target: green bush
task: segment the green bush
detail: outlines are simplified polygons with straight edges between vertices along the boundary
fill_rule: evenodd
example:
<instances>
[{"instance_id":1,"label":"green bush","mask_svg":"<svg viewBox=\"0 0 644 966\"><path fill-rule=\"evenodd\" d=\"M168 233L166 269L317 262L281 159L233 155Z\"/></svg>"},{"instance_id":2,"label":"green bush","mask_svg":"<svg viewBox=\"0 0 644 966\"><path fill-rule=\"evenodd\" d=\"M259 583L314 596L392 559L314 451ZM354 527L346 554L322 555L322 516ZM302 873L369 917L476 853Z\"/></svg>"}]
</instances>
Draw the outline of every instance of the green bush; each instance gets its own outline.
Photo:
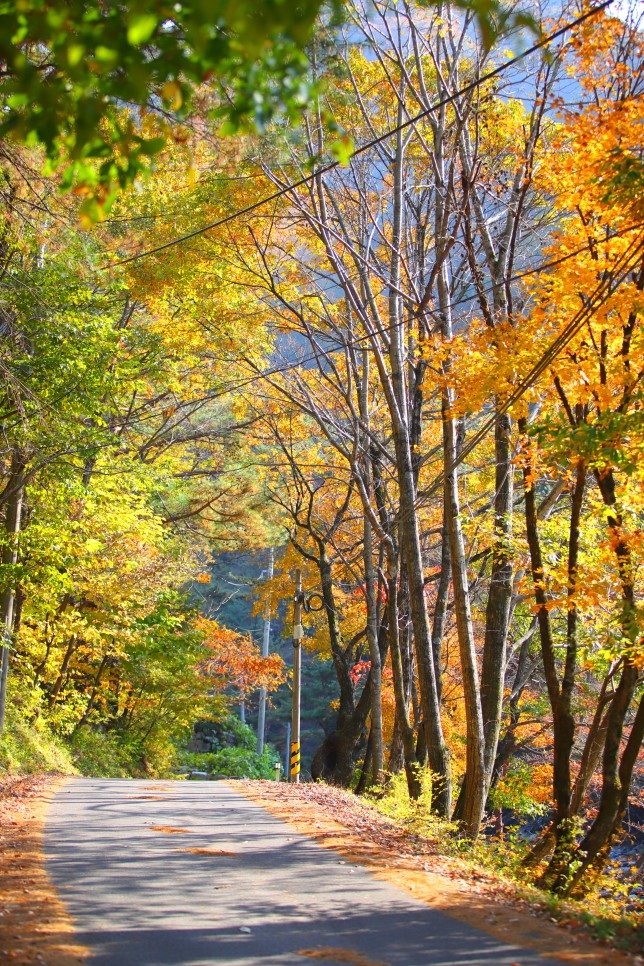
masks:
<instances>
[{"instance_id":1,"label":"green bush","mask_svg":"<svg viewBox=\"0 0 644 966\"><path fill-rule=\"evenodd\" d=\"M76 771L69 751L56 736L52 734L46 722L39 716L29 721L25 720L16 708L8 707L4 730L0 736L0 772L15 775L27 775L39 771L59 771L69 775Z\"/></svg>"},{"instance_id":2,"label":"green bush","mask_svg":"<svg viewBox=\"0 0 644 966\"><path fill-rule=\"evenodd\" d=\"M255 750L257 741L256 736L250 727L233 714L229 714L224 717L213 719L201 719L194 727L195 737L206 737L211 746L211 750L215 752L225 747L240 747L250 751ZM184 755L190 754L185 751Z\"/></svg>"},{"instance_id":3,"label":"green bush","mask_svg":"<svg viewBox=\"0 0 644 966\"><path fill-rule=\"evenodd\" d=\"M213 721L208 733L214 747L213 751L202 753L179 751L178 760L183 769L201 771L215 776L219 775L236 778L267 779L274 778L275 770L274 766L279 756L272 747L266 746L262 755L258 755L256 751L257 740L253 730L232 713L220 721Z\"/></svg>"},{"instance_id":4,"label":"green bush","mask_svg":"<svg viewBox=\"0 0 644 966\"><path fill-rule=\"evenodd\" d=\"M273 750L267 747L261 756L255 751L240 747L230 747L211 754L212 764L208 770L215 775L223 775L236 778L263 779L270 779L274 777L275 771L274 764L279 758Z\"/></svg>"},{"instance_id":5,"label":"green bush","mask_svg":"<svg viewBox=\"0 0 644 966\"><path fill-rule=\"evenodd\" d=\"M535 801L532 792L534 786L533 769L527 764L518 759L514 759L509 770L503 779L491 793L490 798L490 804L493 809L504 808L510 809L522 816L533 818L545 814L550 806L548 802Z\"/></svg>"},{"instance_id":6,"label":"green bush","mask_svg":"<svg viewBox=\"0 0 644 966\"><path fill-rule=\"evenodd\" d=\"M140 770L138 763L141 757L137 749L127 745L114 733L106 733L84 726L68 740L75 765L83 775L94 777L123 778L135 776Z\"/></svg>"},{"instance_id":7,"label":"green bush","mask_svg":"<svg viewBox=\"0 0 644 966\"><path fill-rule=\"evenodd\" d=\"M432 777L429 769L421 769L420 774L422 791L419 799L415 801L409 798L406 776L403 771L390 775L385 787L370 790L364 797L373 806L407 831L433 839L444 839L447 844L451 834L456 830L454 825L438 818L431 812L432 790Z\"/></svg>"},{"instance_id":8,"label":"green bush","mask_svg":"<svg viewBox=\"0 0 644 966\"><path fill-rule=\"evenodd\" d=\"M215 752L205 753L181 753L180 762L185 768L210 774L238 778L269 779L274 777L275 770L274 763L280 758L271 748L266 747L262 755L258 755L256 751L242 747L225 747Z\"/></svg>"},{"instance_id":9,"label":"green bush","mask_svg":"<svg viewBox=\"0 0 644 966\"><path fill-rule=\"evenodd\" d=\"M55 736L42 716L36 703L18 690L15 683L9 694L4 731L0 735L0 771L12 774L26 774L45 771L56 771L64 773L72 773L76 771L69 751L61 740Z\"/></svg>"}]
</instances>

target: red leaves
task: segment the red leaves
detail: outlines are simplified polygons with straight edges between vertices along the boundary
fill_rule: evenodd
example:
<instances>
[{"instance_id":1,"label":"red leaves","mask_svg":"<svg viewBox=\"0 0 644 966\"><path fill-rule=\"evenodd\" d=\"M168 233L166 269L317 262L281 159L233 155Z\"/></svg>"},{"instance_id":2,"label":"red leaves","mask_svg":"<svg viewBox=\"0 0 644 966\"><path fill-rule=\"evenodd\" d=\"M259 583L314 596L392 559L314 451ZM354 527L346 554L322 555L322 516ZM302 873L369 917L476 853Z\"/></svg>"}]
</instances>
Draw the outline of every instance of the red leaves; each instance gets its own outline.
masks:
<instances>
[{"instance_id":1,"label":"red leaves","mask_svg":"<svg viewBox=\"0 0 644 966\"><path fill-rule=\"evenodd\" d=\"M242 697L262 687L266 688L267 692L273 692L286 678L286 668L282 659L278 654L271 654L266 657L261 656L259 647L250 637L220 626L216 622L200 618L197 622L197 627L204 635L205 643L210 655L202 664L203 672L212 677L219 689L223 690L230 686L237 687Z\"/></svg>"},{"instance_id":2,"label":"red leaves","mask_svg":"<svg viewBox=\"0 0 644 966\"><path fill-rule=\"evenodd\" d=\"M350 671L350 678L354 687L367 675L371 667L371 660L364 660L355 664Z\"/></svg>"}]
</instances>

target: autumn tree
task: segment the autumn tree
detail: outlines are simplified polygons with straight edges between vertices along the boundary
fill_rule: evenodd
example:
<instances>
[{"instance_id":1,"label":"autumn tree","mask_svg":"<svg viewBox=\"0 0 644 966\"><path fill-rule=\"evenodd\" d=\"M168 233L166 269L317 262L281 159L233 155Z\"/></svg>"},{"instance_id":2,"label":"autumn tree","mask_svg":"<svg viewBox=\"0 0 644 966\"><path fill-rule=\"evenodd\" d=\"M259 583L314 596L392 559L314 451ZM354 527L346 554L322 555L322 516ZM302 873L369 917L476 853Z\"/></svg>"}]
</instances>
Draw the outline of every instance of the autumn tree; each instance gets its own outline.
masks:
<instances>
[{"instance_id":1,"label":"autumn tree","mask_svg":"<svg viewBox=\"0 0 644 966\"><path fill-rule=\"evenodd\" d=\"M566 216L557 243L559 254L582 248L584 253L559 267L535 286L536 303L530 322L573 318L582 310L585 322L551 366L551 407L530 431L536 443L563 462L571 491L565 668L560 684L555 677L554 643L548 624L550 578L540 550L533 510L533 456L527 464L526 503L531 554L548 686L555 718L563 718L559 741L555 735L555 788L557 847L546 877L556 891L570 891L589 868L602 862L624 815L633 767L644 735L644 713L636 695L641 679L641 647L636 562L640 552L637 524L639 481L638 477L640 382L644 372L639 355L639 293L644 285L644 273L638 224L638 195L619 190L619 173L626 157L637 158L637 122L642 81L642 38L636 26L605 16L599 30L584 29L575 41L574 68L584 99L575 112L558 103L562 121L552 148L547 184ZM597 641L585 658L601 676L597 710L587 738L576 788L571 794L570 759L576 728L572 707L576 668L580 659L578 622L586 602L584 590L592 563L583 542L584 514L603 504L607 543L598 547L608 579L611 617L603 629L604 642ZM601 749L602 788L597 816L579 843L568 824L583 799L590 764ZM569 270L574 270L574 284L569 284Z\"/></svg>"}]
</instances>

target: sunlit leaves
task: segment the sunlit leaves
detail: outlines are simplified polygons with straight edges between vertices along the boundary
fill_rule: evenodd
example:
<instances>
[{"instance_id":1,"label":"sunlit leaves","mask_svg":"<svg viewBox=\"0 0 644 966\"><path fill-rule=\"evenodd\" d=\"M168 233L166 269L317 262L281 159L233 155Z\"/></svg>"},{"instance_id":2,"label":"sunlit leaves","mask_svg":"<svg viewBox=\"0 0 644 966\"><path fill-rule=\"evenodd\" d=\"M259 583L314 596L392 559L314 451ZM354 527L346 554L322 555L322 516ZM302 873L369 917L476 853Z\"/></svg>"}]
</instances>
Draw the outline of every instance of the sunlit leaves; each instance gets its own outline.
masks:
<instances>
[{"instance_id":1,"label":"sunlit leaves","mask_svg":"<svg viewBox=\"0 0 644 966\"><path fill-rule=\"evenodd\" d=\"M158 107L159 97L175 112L186 112L196 86L207 82L219 92L221 117L227 117L235 130L245 122L263 127L275 113L300 109L310 95L308 60L300 50L309 37L320 6L319 0L301 0L295 6L268 0L258 5L244 2L219 5L173 3L158 0L154 3L98 4L83 0L54 4L32 0L18 5L6 3L0 7L0 58L5 65L0 91L5 104L0 133L29 144L42 143L52 163L67 160L67 184L92 195L85 214L94 218L113 200L115 189L128 183L149 166L146 158L158 152L161 144L140 139L137 123L123 124L118 117L118 107L130 104L133 118ZM164 135L171 133L172 123L161 125Z\"/></svg>"}]
</instances>

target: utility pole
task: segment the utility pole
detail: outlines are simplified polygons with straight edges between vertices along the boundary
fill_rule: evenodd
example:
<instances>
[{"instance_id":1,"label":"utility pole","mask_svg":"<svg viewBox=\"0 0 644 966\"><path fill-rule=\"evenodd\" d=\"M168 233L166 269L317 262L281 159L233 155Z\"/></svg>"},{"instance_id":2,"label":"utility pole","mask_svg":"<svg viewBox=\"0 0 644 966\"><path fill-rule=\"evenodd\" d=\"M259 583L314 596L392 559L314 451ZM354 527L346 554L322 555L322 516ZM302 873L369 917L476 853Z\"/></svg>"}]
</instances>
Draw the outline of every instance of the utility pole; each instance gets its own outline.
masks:
<instances>
[{"instance_id":1,"label":"utility pole","mask_svg":"<svg viewBox=\"0 0 644 966\"><path fill-rule=\"evenodd\" d=\"M302 611L303 600L301 571L298 567L296 571L295 584L293 626L293 646L294 650L293 663L292 718L289 783L299 783L300 773L300 714L301 692L301 643L303 638Z\"/></svg>"},{"instance_id":2,"label":"utility pole","mask_svg":"<svg viewBox=\"0 0 644 966\"><path fill-rule=\"evenodd\" d=\"M287 781L290 781L290 752L291 730L291 722L289 718L286 727L286 733L284 775L287 776Z\"/></svg>"},{"instance_id":3,"label":"utility pole","mask_svg":"<svg viewBox=\"0 0 644 966\"><path fill-rule=\"evenodd\" d=\"M264 751L267 695L266 688L262 687L260 691L258 714L257 739L257 752L260 756ZM270 599L267 603L264 617L262 645L261 653L264 658L268 657L269 653L271 618L271 606ZM267 580L271 580L274 572L274 551L271 546L270 551Z\"/></svg>"}]
</instances>

